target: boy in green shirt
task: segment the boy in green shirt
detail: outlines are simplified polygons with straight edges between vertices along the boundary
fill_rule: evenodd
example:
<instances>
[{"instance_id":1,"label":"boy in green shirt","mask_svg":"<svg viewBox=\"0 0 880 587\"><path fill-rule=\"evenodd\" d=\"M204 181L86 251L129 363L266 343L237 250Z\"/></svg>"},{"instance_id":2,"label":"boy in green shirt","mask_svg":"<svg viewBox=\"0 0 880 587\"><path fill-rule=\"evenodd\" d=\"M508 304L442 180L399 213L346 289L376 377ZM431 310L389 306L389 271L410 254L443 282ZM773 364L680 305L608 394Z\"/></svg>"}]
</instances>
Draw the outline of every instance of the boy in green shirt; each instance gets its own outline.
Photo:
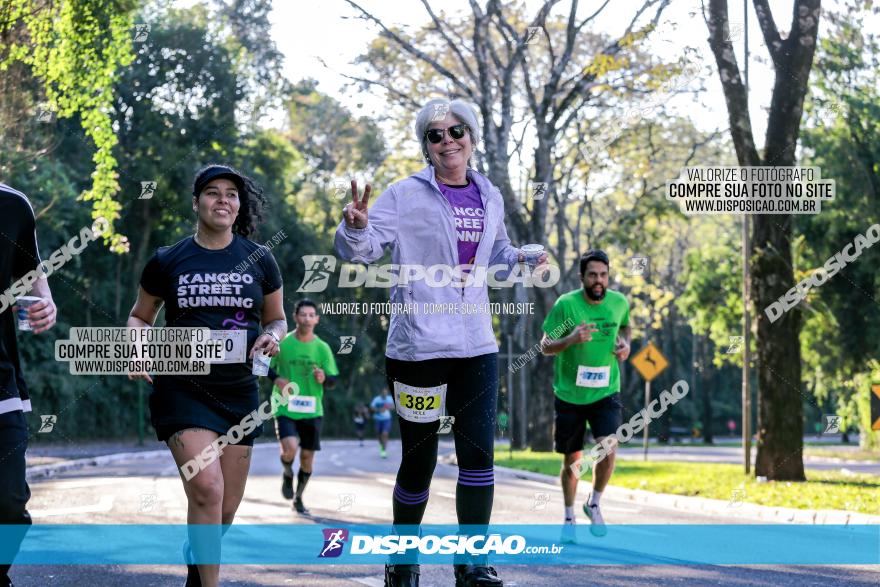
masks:
<instances>
[{"instance_id":1,"label":"boy in green shirt","mask_svg":"<svg viewBox=\"0 0 880 587\"><path fill-rule=\"evenodd\" d=\"M629 304L622 294L607 289L609 273L609 259L602 250L590 250L580 259L580 276L584 287L561 295L543 323L542 354L555 356L554 374L555 410L555 451L565 455L561 476L565 507L565 524L575 524L574 507L578 478L572 471L572 465L581 460L587 421L597 443L607 436L613 435L622 423L622 403L619 396L620 382L618 362L628 359L630 348ZM583 508L591 523L591 534L601 536L607 533L599 505L600 497L611 477L614 467L614 453L610 451L606 458L594 465L592 493Z\"/></svg>"},{"instance_id":2,"label":"boy in green shirt","mask_svg":"<svg viewBox=\"0 0 880 587\"><path fill-rule=\"evenodd\" d=\"M297 327L279 343L279 352L271 359L269 376L274 382L273 390L275 410L276 433L281 445L282 481L282 495L287 499L293 499L293 508L300 514L308 515L309 511L303 506L302 495L312 472L315 451L320 450L320 431L323 412L322 403L324 388L333 388L338 371L333 353L329 345L314 334L314 329L320 320L315 303L304 298L296 304L293 317ZM294 494L292 465L300 448L300 468L297 475L297 486ZM281 402L282 391L289 384L289 402Z\"/></svg>"}]
</instances>

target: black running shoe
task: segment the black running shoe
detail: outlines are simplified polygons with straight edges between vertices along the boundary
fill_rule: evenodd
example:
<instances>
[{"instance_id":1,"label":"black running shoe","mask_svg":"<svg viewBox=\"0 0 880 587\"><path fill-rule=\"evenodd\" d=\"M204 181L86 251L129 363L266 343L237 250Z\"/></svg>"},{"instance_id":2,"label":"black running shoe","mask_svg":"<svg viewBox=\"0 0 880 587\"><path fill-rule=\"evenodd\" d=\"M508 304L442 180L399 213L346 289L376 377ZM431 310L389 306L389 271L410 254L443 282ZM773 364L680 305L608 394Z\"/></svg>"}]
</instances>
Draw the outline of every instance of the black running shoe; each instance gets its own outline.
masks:
<instances>
[{"instance_id":1,"label":"black running shoe","mask_svg":"<svg viewBox=\"0 0 880 587\"><path fill-rule=\"evenodd\" d=\"M283 480L282 483L281 492L284 498L289 500L293 498L294 494L293 485L293 477L283 474L282 476Z\"/></svg>"},{"instance_id":2,"label":"black running shoe","mask_svg":"<svg viewBox=\"0 0 880 587\"><path fill-rule=\"evenodd\" d=\"M183 553L184 559L187 564L187 578L184 587L201 587L200 575L198 570L198 566L194 564L191 564L194 559L189 543L185 542L183 548Z\"/></svg>"},{"instance_id":3,"label":"black running shoe","mask_svg":"<svg viewBox=\"0 0 880 587\"><path fill-rule=\"evenodd\" d=\"M305 507L301 498L297 498L293 500L293 509L299 513L306 516L311 515L309 510Z\"/></svg>"},{"instance_id":4,"label":"black running shoe","mask_svg":"<svg viewBox=\"0 0 880 587\"><path fill-rule=\"evenodd\" d=\"M503 581L498 577L494 568L490 566L465 564L454 565L455 571L455 583L456 587L503 587Z\"/></svg>"},{"instance_id":5,"label":"black running shoe","mask_svg":"<svg viewBox=\"0 0 880 587\"><path fill-rule=\"evenodd\" d=\"M420 566L416 564L399 564L393 565L385 564L385 571L384 587L419 587Z\"/></svg>"}]
</instances>

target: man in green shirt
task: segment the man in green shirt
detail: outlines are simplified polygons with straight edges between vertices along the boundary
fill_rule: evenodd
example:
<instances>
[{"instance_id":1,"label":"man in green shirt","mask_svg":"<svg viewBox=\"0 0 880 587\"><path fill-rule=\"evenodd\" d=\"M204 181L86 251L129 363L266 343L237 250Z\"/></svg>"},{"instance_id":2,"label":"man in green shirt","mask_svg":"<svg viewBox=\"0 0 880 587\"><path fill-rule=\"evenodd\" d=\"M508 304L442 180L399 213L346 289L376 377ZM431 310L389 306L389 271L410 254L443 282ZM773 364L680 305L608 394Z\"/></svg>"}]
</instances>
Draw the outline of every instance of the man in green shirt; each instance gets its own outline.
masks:
<instances>
[{"instance_id":1,"label":"man in green shirt","mask_svg":"<svg viewBox=\"0 0 880 587\"><path fill-rule=\"evenodd\" d=\"M308 515L309 511L303 506L302 495L312 472L315 451L320 450L320 433L323 410L322 402L324 389L333 387L338 372L333 353L329 345L314 334L314 329L320 320L315 303L304 298L296 304L293 317L297 327L279 343L279 352L271 359L269 376L274 382L273 390L275 410L276 433L281 445L282 481L282 494L287 499L293 499L293 508L300 514ZM298 449L300 449L300 468L297 474L297 486L294 494L292 466ZM289 402L281 400L283 389L289 385Z\"/></svg>"},{"instance_id":2,"label":"man in green shirt","mask_svg":"<svg viewBox=\"0 0 880 587\"><path fill-rule=\"evenodd\" d=\"M543 324L542 353L554 356L555 428L555 451L565 455L561 475L565 507L565 524L575 524L574 506L578 477L572 470L572 465L581 460L587 421L596 443L613 434L622 423L622 403L619 396L620 380L618 361L626 361L630 352L629 304L621 293L607 289L609 276L609 258L602 250L590 250L581 257L579 271L583 287L565 294L557 300ZM593 466L593 483L591 495L583 508L591 523L591 532L597 536L605 535L606 529L599 505L602 492L610 480L614 467L614 454L612 450L607 457Z\"/></svg>"}]
</instances>

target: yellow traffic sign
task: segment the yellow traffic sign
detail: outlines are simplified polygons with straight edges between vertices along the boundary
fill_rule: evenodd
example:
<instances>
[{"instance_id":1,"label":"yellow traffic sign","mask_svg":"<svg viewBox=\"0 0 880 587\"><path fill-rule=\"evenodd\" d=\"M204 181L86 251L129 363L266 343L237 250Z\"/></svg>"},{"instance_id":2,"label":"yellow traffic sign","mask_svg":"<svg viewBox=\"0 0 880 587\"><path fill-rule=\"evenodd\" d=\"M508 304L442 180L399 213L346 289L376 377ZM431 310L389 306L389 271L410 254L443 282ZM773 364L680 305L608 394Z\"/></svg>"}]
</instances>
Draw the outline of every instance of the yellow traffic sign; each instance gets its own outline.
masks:
<instances>
[{"instance_id":1,"label":"yellow traffic sign","mask_svg":"<svg viewBox=\"0 0 880 587\"><path fill-rule=\"evenodd\" d=\"M649 342L646 346L637 353L630 361L633 365L647 381L651 381L667 368L669 364L667 360L653 343Z\"/></svg>"},{"instance_id":2,"label":"yellow traffic sign","mask_svg":"<svg viewBox=\"0 0 880 587\"><path fill-rule=\"evenodd\" d=\"M880 430L880 384L872 384L872 394L870 404L870 411L872 423L871 430Z\"/></svg>"}]
</instances>

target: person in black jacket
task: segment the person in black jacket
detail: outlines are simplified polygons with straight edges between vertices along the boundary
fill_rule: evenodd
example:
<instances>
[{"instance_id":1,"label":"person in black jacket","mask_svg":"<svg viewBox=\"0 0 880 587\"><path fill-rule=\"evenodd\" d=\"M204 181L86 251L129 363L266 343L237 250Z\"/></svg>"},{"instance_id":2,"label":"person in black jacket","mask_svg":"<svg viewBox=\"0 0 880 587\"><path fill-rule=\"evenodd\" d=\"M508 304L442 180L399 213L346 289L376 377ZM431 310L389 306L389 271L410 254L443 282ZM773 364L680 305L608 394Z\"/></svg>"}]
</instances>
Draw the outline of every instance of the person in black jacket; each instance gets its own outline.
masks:
<instances>
[{"instance_id":1,"label":"person in black jacket","mask_svg":"<svg viewBox=\"0 0 880 587\"><path fill-rule=\"evenodd\" d=\"M19 359L16 334L17 315L26 316L32 333L36 335L43 333L55 324L57 311L45 275L37 269L41 262L37 246L34 212L26 196L0 182L0 259L0 285L4 298L0 315L0 525L22 525L19 540L0 544L0 560L13 560L31 520L26 508L30 493L25 474L25 452L27 448L28 432L24 413L31 411L31 403ZM19 308L15 304L16 292L29 287L25 295L42 298L19 313ZM8 572L11 565L0 563L0 587L12 586Z\"/></svg>"}]
</instances>

